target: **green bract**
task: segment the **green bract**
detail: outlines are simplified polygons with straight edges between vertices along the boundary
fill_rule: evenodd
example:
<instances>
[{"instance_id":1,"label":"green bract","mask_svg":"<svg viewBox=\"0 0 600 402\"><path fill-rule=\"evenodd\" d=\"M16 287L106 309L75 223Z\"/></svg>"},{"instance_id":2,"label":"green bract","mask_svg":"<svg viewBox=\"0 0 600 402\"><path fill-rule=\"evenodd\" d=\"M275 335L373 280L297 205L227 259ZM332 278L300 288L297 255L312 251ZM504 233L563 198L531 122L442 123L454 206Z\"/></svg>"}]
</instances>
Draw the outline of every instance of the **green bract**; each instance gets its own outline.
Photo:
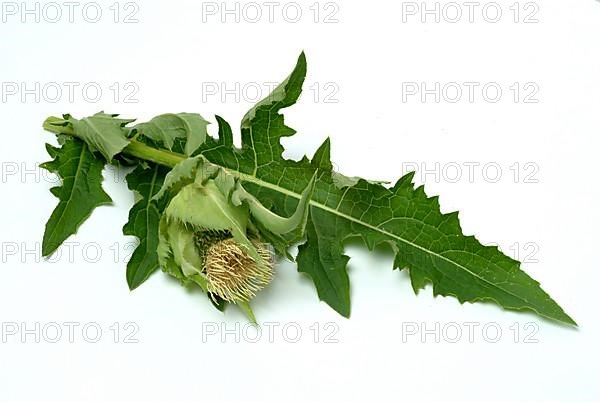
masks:
<instances>
[{"instance_id":1,"label":"green bract","mask_svg":"<svg viewBox=\"0 0 600 402\"><path fill-rule=\"evenodd\" d=\"M95 207L111 201L101 188L101 170L106 162L136 167L127 176L128 187L138 195L123 231L138 238L140 242L127 266L127 282L133 290L159 268L188 284L200 286L219 309L228 303L239 305L253 319L248 302L271 280L274 269L273 253L290 258L289 246L298 242L297 269L314 281L318 297L345 317L350 316L350 283L347 271L348 258L344 253L344 241L354 237L362 239L369 249L384 244L394 251L393 269L407 269L415 293L431 283L434 295L454 296L461 302L492 301L509 310L526 310L563 323L576 324L537 282L520 269L520 263L505 255L495 246L483 246L476 238L463 233L456 213L442 214L437 197L428 197L422 186L415 188L411 172L392 184L346 176L334 171L330 156L330 142L327 138L310 159L290 160L283 157L282 138L294 135L296 131L286 125L281 111L298 101L306 73L306 61L303 53L291 74L268 96L246 113L240 124L241 148L234 146L232 127L220 116L215 117L219 129L217 139L207 134L207 120L195 113L164 114L132 126L132 120L121 119L116 115L101 113L79 120L67 115L47 118L44 128L58 135L61 148L47 147L54 160L43 166L63 177L63 185L52 190L60 202L47 223L42 254L49 255L72 234Z\"/></svg>"},{"instance_id":2,"label":"green bract","mask_svg":"<svg viewBox=\"0 0 600 402\"><path fill-rule=\"evenodd\" d=\"M160 191L156 194L155 199L170 198L159 225L158 259L163 271L185 282L191 281L197 284L206 292L210 292L231 303L246 303L270 278L272 261L264 246L260 245L263 237L269 238L280 236L281 241L285 241L284 235L296 232L295 236L287 240L288 245L303 234L308 214L308 203L314 187L314 177L303 193L294 213L288 218L281 217L268 210L241 186L240 181L223 169L210 163L201 155L181 162L168 174ZM223 289L210 278L210 263L218 257L220 262L231 258L229 271L226 267L218 267L239 279L234 288ZM218 244L221 255L214 256ZM235 273L235 266L240 269Z\"/></svg>"}]
</instances>

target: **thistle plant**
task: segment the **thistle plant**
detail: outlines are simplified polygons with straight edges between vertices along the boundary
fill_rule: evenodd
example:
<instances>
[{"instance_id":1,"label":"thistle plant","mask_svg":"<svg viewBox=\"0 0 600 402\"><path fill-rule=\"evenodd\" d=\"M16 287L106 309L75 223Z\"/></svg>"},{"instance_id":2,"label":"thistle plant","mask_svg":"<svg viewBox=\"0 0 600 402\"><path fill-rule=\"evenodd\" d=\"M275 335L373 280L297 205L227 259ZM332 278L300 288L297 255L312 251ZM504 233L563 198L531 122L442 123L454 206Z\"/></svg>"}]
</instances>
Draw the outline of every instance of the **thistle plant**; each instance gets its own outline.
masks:
<instances>
[{"instance_id":1,"label":"thistle plant","mask_svg":"<svg viewBox=\"0 0 600 402\"><path fill-rule=\"evenodd\" d=\"M381 183L342 175L334 170L330 158L330 142L327 138L310 159L305 157L298 161L284 159L281 138L296 134L294 130L286 125L281 110L294 104L299 97L306 72L306 60L302 53L291 75L246 114L241 123L241 149L234 146L232 128L218 115L218 139L207 134L208 120L195 113L164 114L142 123L101 112L81 119L66 115L48 118L42 126L56 135L60 147L46 145L52 160L42 166L62 177L62 185L50 190L60 200L46 226L42 247L44 256L52 254L80 225L97 206L112 202L102 188L102 170L107 163L131 167L127 177L128 188L138 195L122 232L140 240L127 266L126 277L130 289L137 288L159 269L181 281L182 285L200 287L219 310L230 304L238 306L255 322L250 302L275 276L280 258L294 259L288 251L291 245L299 244L296 260L299 271L312 278L320 299L344 316L350 316L350 284L346 269L349 259L344 253L344 241L351 237L361 238L370 250L381 243L390 246L395 254L393 269L407 269L415 293L431 283L434 295L454 296L461 302L492 301L507 309L529 311L556 321L574 325L574 321L521 269L519 262L505 255L495 246L486 246L462 232L457 213L441 214L437 197L428 197L422 187L415 188L412 183L413 173L409 173L388 188Z\"/></svg>"}]
</instances>

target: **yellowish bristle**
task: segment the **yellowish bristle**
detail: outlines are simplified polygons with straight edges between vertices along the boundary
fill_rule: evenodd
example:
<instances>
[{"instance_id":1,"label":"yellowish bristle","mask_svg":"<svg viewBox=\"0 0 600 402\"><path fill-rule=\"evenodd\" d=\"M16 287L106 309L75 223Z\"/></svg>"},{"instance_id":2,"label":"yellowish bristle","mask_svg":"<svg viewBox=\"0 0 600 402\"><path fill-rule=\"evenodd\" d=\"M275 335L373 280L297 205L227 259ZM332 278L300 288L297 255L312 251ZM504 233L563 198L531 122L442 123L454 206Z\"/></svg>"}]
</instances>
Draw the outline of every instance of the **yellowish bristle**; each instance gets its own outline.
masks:
<instances>
[{"instance_id":1,"label":"yellowish bristle","mask_svg":"<svg viewBox=\"0 0 600 402\"><path fill-rule=\"evenodd\" d=\"M258 252L264 263L259 265L233 239L229 238L215 243L209 247L205 255L205 267L208 284L208 290L229 302L249 301L272 280L273 275L272 252L266 247L259 243L255 244Z\"/></svg>"}]
</instances>

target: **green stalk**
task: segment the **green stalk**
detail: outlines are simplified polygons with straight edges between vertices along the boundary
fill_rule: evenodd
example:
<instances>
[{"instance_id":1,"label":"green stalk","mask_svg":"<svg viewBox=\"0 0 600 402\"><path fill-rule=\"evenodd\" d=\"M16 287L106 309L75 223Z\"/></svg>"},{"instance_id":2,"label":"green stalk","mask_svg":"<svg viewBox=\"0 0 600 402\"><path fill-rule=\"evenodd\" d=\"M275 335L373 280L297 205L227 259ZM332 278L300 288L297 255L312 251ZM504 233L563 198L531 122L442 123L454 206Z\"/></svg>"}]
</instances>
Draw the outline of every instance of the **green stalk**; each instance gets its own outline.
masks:
<instances>
[{"instance_id":1,"label":"green stalk","mask_svg":"<svg viewBox=\"0 0 600 402\"><path fill-rule=\"evenodd\" d=\"M156 149L134 139L131 139L129 144L123 149L122 153L139 159L152 162L172 168L178 163L188 158L184 155L166 150ZM46 119L43 124L43 128L48 131L53 133L74 136L74 133L72 129L69 125L61 125L66 122L64 119L52 116Z\"/></svg>"},{"instance_id":2,"label":"green stalk","mask_svg":"<svg viewBox=\"0 0 600 402\"><path fill-rule=\"evenodd\" d=\"M156 149L134 139L133 138L128 146L124 148L122 152L127 155L140 159L152 162L172 168L177 164L187 158L185 155L180 154L165 150Z\"/></svg>"}]
</instances>

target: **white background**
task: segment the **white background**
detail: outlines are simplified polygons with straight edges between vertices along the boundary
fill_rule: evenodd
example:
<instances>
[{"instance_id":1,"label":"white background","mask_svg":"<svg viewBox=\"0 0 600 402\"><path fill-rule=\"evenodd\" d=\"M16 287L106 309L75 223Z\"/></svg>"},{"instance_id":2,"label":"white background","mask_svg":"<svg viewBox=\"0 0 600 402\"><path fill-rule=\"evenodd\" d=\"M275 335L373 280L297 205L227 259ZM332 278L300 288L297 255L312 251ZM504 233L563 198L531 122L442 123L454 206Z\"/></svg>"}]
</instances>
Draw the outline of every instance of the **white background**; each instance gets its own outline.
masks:
<instances>
[{"instance_id":1,"label":"white background","mask_svg":"<svg viewBox=\"0 0 600 402\"><path fill-rule=\"evenodd\" d=\"M597 311L599 195L597 169L600 73L600 3L590 0L521 2L516 23L513 1L499 2L501 20L491 24L496 8L477 7L470 22L467 7L461 4L462 20L452 23L456 10L440 4L440 17L402 14L412 5L393 1L318 3L317 23L312 0L298 3L303 15L295 24L294 4L282 16L283 1L275 8L272 23L261 1L262 19L254 23L256 8L239 2L239 22L231 14L221 23L223 5L189 1L119 3L118 24L110 2L98 2L103 12L98 23L85 21L81 2L69 23L68 8L59 2L63 18L52 24L56 10L38 5L40 21L3 2L0 42L2 92L2 162L0 304L0 400L5 401L362 401L366 400L455 401L596 401L600 399L597 383L599 352ZM252 103L257 85L279 81L290 72L301 49L307 51L308 75L301 101L286 112L287 123L300 133L285 142L288 157L310 156L327 135L332 138L332 158L343 173L393 181L413 164L439 172L416 177L430 195L439 194L443 211L459 210L464 231L487 243L496 242L511 256L517 249L524 266L581 326L575 330L530 315L507 312L491 304L461 305L453 298L432 297L430 287L415 297L405 272L391 271L392 256L386 249L370 254L355 242L349 245L352 304L352 319L343 319L317 298L314 286L289 263L280 263L274 283L254 301L256 315L261 323L278 323L271 342L265 327L258 343L239 311L216 312L201 293L186 291L160 272L133 293L126 288L124 260L133 241L120 233L133 199L123 183L123 172L107 171L105 184L115 206L99 208L72 239L72 257L66 248L53 264L38 257L44 225L57 201L48 191L56 182L35 165L48 159L43 145L54 138L40 129L44 117L69 112L78 117L104 110L143 120L164 112L199 112L212 121L217 113L236 126ZM410 83L480 83L472 103L466 91L457 103L416 95L403 99L403 89ZM496 104L482 97L481 87L488 82L503 88L503 95ZM533 82L537 103L524 103L524 84ZM213 85L237 88L241 90L229 95L206 93ZM88 82L103 89L97 102L93 91L84 98L81 89ZM139 89L132 99L125 99L127 82ZM65 321L78 323L71 343ZM71 100L64 82L79 83ZM62 97L50 91L54 82L63 87ZM466 163L478 163L471 181ZM138 23L122 22L133 10ZM485 164L502 169L497 183L495 169L483 170ZM322 21L333 11L338 23ZM97 327L102 329L100 341L92 343ZM522 87L516 103L513 83ZM27 95L11 83L34 90ZM299 327L303 331L298 342L292 342ZM56 344L56 325L64 331ZM534 22L523 22L535 9ZM458 164L463 177L454 181Z\"/></svg>"}]
</instances>

